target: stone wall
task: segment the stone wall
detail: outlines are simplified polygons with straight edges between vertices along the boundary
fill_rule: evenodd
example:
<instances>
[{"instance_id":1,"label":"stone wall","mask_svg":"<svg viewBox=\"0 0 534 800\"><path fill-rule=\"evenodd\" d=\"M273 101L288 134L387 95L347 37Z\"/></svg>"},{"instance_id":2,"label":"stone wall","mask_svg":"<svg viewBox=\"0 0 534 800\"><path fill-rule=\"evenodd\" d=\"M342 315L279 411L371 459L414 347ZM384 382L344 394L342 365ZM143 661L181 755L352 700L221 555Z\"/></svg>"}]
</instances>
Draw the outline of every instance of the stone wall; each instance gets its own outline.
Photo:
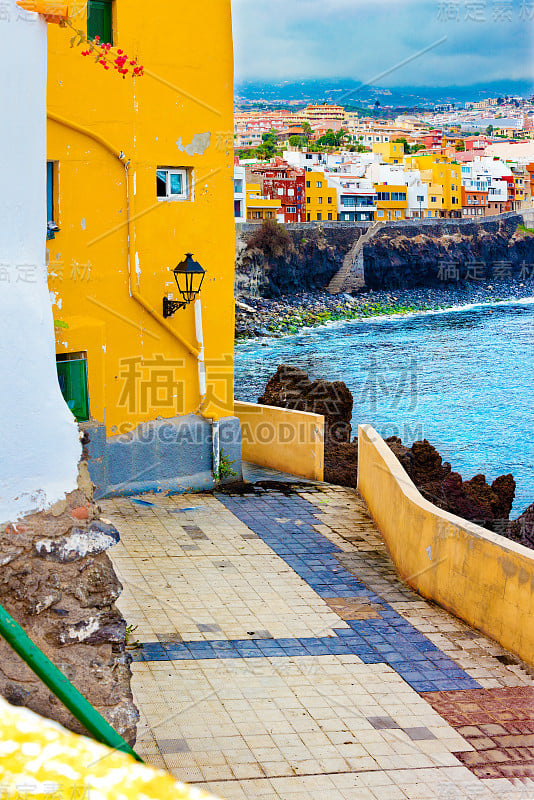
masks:
<instances>
[{"instance_id":1,"label":"stone wall","mask_svg":"<svg viewBox=\"0 0 534 800\"><path fill-rule=\"evenodd\" d=\"M99 516L99 510L92 500L93 487L89 477L86 463L82 462L79 469L78 488L50 508L0 528L0 603L23 628L32 640L121 735L132 745L135 741L138 713L133 701L130 685L131 674L126 646L126 624L114 603L123 591L106 551L119 540L117 529ZM4 640L0 638L0 693L12 704L24 706L77 732L85 733L84 729L16 654Z\"/></svg>"},{"instance_id":2,"label":"stone wall","mask_svg":"<svg viewBox=\"0 0 534 800\"><path fill-rule=\"evenodd\" d=\"M534 262L534 236L517 229L524 222L521 215L513 214L496 219L488 218L483 222L450 221L444 226L440 223L426 227L411 225L404 227L384 227L364 249L364 265L366 286L371 289L387 289L439 285L454 283L467 277L467 266L472 263L471 280L489 281L523 277L522 270L524 264L530 265L529 274Z\"/></svg>"},{"instance_id":3,"label":"stone wall","mask_svg":"<svg viewBox=\"0 0 534 800\"><path fill-rule=\"evenodd\" d=\"M414 220L388 224L363 247L365 285L372 290L442 285L466 278L466 264L477 264L476 278L486 282L503 277L520 278L525 264L534 266L534 237L517 227L525 222L529 226L529 217L518 214L504 214L477 222L462 220ZM342 266L345 256L355 242L367 229L369 223L324 222L283 225L289 236L284 250L274 254L248 244L259 225L243 225L237 234L236 251L236 296L274 298L295 293L326 290L331 279ZM460 267L457 277L453 265Z\"/></svg>"},{"instance_id":4,"label":"stone wall","mask_svg":"<svg viewBox=\"0 0 534 800\"><path fill-rule=\"evenodd\" d=\"M236 277L235 281L236 297L258 297L275 298L288 294L305 291L316 291L324 289L342 265L346 254L364 231L366 227L353 224L336 227L310 223L306 226L291 225L283 226L289 235L285 249L275 255L257 247L248 247L247 242L259 226L242 226L242 231L236 234L238 241L236 248Z\"/></svg>"},{"instance_id":5,"label":"stone wall","mask_svg":"<svg viewBox=\"0 0 534 800\"><path fill-rule=\"evenodd\" d=\"M531 622L534 611L534 554L532 550L437 507L423 497L388 446L371 426L359 426L359 454L358 487L385 542L401 577L421 595L439 605L475 629L479 630L528 663L534 666L534 627Z\"/></svg>"}]
</instances>

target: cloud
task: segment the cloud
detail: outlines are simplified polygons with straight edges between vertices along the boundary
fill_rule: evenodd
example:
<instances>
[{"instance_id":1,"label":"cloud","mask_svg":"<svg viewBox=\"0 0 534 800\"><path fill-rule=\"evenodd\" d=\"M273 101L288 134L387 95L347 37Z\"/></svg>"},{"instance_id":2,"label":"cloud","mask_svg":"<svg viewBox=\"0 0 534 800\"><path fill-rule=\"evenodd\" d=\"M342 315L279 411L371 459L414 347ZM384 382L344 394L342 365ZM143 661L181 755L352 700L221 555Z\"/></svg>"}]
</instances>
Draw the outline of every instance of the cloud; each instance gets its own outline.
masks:
<instances>
[{"instance_id":1,"label":"cloud","mask_svg":"<svg viewBox=\"0 0 534 800\"><path fill-rule=\"evenodd\" d=\"M384 86L463 85L510 79L529 79L534 75L533 4L522 0L495 0L439 2L435 0L289 0L271 0L263 4L253 0L232 0L237 81L255 79L270 81L341 77L364 81L404 60L441 38L448 37L439 47L393 72L380 83Z\"/></svg>"}]
</instances>

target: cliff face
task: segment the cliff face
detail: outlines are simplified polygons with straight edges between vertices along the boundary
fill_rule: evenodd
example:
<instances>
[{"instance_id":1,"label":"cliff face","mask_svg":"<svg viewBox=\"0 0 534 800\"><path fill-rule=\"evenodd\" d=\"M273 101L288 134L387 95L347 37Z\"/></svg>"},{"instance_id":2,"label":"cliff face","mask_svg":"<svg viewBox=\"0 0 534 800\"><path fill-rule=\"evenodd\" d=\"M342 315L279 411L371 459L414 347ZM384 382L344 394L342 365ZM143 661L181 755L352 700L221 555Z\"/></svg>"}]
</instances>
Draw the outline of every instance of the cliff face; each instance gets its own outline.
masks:
<instances>
[{"instance_id":1,"label":"cliff face","mask_svg":"<svg viewBox=\"0 0 534 800\"><path fill-rule=\"evenodd\" d=\"M365 282L368 289L386 289L441 285L465 280L487 282L528 276L521 273L524 264L531 265L534 260L534 236L517 229L524 219L519 215L511 215L505 218L477 223L468 222L437 224L431 227L413 226L385 228L364 248Z\"/></svg>"},{"instance_id":2,"label":"cliff face","mask_svg":"<svg viewBox=\"0 0 534 800\"><path fill-rule=\"evenodd\" d=\"M236 246L236 296L276 299L284 295L308 291L320 291L327 287L331 279L341 267L345 256L359 236L365 231L365 227L324 227L317 225L287 227L288 237L286 243L274 252L267 246L254 246L253 238L255 231L239 234Z\"/></svg>"},{"instance_id":3,"label":"cliff face","mask_svg":"<svg viewBox=\"0 0 534 800\"><path fill-rule=\"evenodd\" d=\"M495 219L488 218L483 222L450 221L390 224L375 235L363 249L366 288L374 290L448 285L467 280L484 282L531 277L534 263L534 236L519 229L525 220L519 213ZM318 223L306 225L285 226L288 236L283 247L273 251L254 235L258 227L247 226L244 232L238 235L236 263L236 296L275 298L300 292L325 290L331 279L341 267L345 256L354 243L367 229L361 224Z\"/></svg>"}]
</instances>

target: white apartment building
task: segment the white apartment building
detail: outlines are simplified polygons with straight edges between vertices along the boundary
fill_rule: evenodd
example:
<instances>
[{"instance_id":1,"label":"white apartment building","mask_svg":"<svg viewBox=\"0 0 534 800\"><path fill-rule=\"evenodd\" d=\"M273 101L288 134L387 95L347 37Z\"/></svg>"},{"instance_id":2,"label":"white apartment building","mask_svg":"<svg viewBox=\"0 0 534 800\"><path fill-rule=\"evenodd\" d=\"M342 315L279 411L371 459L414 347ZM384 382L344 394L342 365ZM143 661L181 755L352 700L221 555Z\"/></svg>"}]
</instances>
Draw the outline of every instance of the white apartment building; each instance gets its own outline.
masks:
<instances>
[{"instance_id":1,"label":"white apartment building","mask_svg":"<svg viewBox=\"0 0 534 800\"><path fill-rule=\"evenodd\" d=\"M420 170L407 170L401 165L374 163L367 168L366 175L374 184L406 185L407 203L406 218L425 218L431 216L428 207L428 184L422 181Z\"/></svg>"},{"instance_id":2,"label":"white apartment building","mask_svg":"<svg viewBox=\"0 0 534 800\"><path fill-rule=\"evenodd\" d=\"M375 219L376 211L376 195L372 181L367 179L329 173L325 175L329 186L337 190L337 212L339 221L371 221Z\"/></svg>"},{"instance_id":3,"label":"white apartment building","mask_svg":"<svg viewBox=\"0 0 534 800\"><path fill-rule=\"evenodd\" d=\"M234 165L234 215L236 224L246 222L247 216L247 203L245 166Z\"/></svg>"}]
</instances>

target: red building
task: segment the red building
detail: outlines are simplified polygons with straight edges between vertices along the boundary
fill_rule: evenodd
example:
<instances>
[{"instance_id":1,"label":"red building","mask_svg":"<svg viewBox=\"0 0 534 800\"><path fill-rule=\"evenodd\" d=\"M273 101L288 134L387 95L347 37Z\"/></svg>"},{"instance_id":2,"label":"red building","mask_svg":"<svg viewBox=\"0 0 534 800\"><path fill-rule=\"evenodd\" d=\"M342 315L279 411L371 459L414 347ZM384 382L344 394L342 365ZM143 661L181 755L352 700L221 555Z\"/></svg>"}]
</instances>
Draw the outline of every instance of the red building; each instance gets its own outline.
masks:
<instances>
[{"instance_id":1,"label":"red building","mask_svg":"<svg viewBox=\"0 0 534 800\"><path fill-rule=\"evenodd\" d=\"M513 175L509 176L504 176L500 179L507 182L508 195L508 199L504 210L505 212L514 211L518 207L519 203L516 203L516 195L514 179Z\"/></svg>"},{"instance_id":2,"label":"red building","mask_svg":"<svg viewBox=\"0 0 534 800\"><path fill-rule=\"evenodd\" d=\"M281 204L285 222L306 222L306 204L304 170L290 166L278 156L273 163L266 165L255 165L251 167L251 177L262 184L263 197L279 200Z\"/></svg>"},{"instance_id":3,"label":"red building","mask_svg":"<svg viewBox=\"0 0 534 800\"><path fill-rule=\"evenodd\" d=\"M488 145L492 143L488 137L484 135L480 135L476 136L469 136L464 138L465 151L477 151L478 154L482 154Z\"/></svg>"},{"instance_id":4,"label":"red building","mask_svg":"<svg viewBox=\"0 0 534 800\"><path fill-rule=\"evenodd\" d=\"M417 135L417 140L424 145L427 150L432 150L441 148L443 143L443 134L441 130L433 130Z\"/></svg>"}]
</instances>

